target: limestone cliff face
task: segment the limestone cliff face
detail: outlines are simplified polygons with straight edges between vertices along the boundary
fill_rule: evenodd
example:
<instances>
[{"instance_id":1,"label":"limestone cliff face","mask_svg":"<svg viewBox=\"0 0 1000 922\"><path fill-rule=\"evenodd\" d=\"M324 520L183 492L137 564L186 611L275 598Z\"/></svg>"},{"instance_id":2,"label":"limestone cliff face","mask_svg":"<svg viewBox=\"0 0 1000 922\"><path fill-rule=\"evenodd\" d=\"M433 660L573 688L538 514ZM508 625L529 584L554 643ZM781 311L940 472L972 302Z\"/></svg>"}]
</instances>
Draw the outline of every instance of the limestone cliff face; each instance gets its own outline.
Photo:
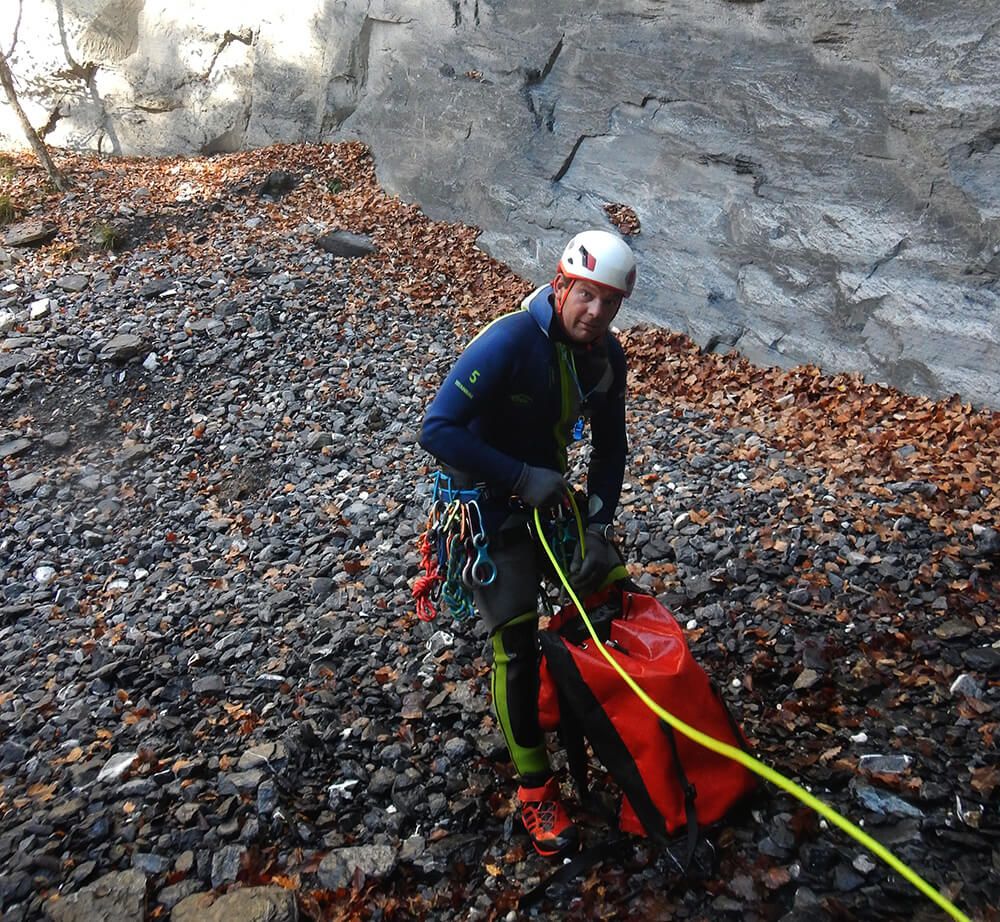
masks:
<instances>
[{"instance_id":1,"label":"limestone cliff face","mask_svg":"<svg viewBox=\"0 0 1000 922\"><path fill-rule=\"evenodd\" d=\"M306 0L282 5L255 0L232 4L208 0L9 0L0 14L4 47L18 29L12 63L50 143L128 154L212 153L282 141L360 138L373 146L384 185L433 215L478 224L485 247L530 278L547 279L561 239L583 225L607 226L606 203L628 204L640 218L642 231L632 241L640 259L640 284L628 312L688 332L703 346L739 350L757 362L789 365L812 361L827 370L858 370L907 390L936 396L956 392L975 402L1000 407L1000 9L981 0L624 0L586 4L564 0ZM2 129L16 139L16 125L8 119Z\"/></svg>"}]
</instances>

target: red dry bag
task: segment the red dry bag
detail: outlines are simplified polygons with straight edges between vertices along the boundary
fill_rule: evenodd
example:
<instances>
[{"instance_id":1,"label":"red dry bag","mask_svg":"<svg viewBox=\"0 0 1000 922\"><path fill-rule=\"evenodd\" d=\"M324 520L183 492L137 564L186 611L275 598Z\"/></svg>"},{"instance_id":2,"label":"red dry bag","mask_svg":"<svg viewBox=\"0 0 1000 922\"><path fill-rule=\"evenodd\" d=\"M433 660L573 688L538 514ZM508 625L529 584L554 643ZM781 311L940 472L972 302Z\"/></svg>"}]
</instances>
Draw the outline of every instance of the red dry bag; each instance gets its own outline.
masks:
<instances>
[{"instance_id":1,"label":"red dry bag","mask_svg":"<svg viewBox=\"0 0 1000 922\"><path fill-rule=\"evenodd\" d=\"M674 731L637 697L596 647L574 605L562 608L539 635L542 653L539 705L541 726L547 731L560 727L576 782L587 792L583 737L589 740L595 755L611 774L623 794L619 823L621 830L664 841L686 825L690 836L697 826L719 822L733 805L756 787L755 777L737 762L716 753ZM704 670L694 660L674 616L653 597L614 586L588 598L585 606L608 652L655 702L689 725L722 742L746 748L745 739Z\"/></svg>"}]
</instances>

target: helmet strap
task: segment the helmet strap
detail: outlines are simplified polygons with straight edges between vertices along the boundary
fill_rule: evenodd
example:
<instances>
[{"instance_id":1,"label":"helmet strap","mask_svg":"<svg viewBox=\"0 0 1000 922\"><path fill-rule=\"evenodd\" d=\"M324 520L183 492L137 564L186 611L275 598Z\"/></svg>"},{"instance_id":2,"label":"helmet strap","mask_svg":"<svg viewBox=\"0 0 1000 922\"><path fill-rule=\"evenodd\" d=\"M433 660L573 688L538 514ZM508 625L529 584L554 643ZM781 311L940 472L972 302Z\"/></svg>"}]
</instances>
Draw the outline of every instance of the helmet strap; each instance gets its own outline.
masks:
<instances>
[{"instance_id":1,"label":"helmet strap","mask_svg":"<svg viewBox=\"0 0 1000 922\"><path fill-rule=\"evenodd\" d=\"M557 315L561 322L563 307L565 302L576 280L576 279L566 276L559 270L553 280L552 285L555 295L555 306ZM561 279L567 283L560 294L555 284Z\"/></svg>"}]
</instances>

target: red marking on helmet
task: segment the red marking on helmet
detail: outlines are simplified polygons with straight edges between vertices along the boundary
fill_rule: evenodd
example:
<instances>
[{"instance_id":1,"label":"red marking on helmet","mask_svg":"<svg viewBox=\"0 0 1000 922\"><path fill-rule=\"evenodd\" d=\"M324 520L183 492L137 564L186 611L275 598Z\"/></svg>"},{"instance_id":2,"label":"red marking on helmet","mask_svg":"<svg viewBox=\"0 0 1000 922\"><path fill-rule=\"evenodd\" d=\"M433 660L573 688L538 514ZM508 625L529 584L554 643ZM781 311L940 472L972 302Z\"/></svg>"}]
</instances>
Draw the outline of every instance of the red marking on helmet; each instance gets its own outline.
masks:
<instances>
[{"instance_id":1,"label":"red marking on helmet","mask_svg":"<svg viewBox=\"0 0 1000 922\"><path fill-rule=\"evenodd\" d=\"M584 267L589 271L594 271L596 268L596 259L582 244L579 248Z\"/></svg>"}]
</instances>

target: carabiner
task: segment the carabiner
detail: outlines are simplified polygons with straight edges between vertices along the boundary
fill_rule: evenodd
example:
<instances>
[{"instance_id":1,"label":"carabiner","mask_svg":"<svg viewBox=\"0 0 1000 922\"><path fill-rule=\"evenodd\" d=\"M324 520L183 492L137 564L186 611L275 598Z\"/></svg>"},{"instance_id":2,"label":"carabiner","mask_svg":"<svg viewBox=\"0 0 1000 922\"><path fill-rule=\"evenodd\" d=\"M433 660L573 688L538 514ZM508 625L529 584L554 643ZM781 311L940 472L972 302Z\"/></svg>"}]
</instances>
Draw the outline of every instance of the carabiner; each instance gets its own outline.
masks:
<instances>
[{"instance_id":1,"label":"carabiner","mask_svg":"<svg viewBox=\"0 0 1000 922\"><path fill-rule=\"evenodd\" d=\"M466 508L469 521L470 530L473 536L485 536L485 531L483 525L482 513L476 500L471 500L466 503ZM472 511L475 511L476 524L473 523Z\"/></svg>"}]
</instances>

